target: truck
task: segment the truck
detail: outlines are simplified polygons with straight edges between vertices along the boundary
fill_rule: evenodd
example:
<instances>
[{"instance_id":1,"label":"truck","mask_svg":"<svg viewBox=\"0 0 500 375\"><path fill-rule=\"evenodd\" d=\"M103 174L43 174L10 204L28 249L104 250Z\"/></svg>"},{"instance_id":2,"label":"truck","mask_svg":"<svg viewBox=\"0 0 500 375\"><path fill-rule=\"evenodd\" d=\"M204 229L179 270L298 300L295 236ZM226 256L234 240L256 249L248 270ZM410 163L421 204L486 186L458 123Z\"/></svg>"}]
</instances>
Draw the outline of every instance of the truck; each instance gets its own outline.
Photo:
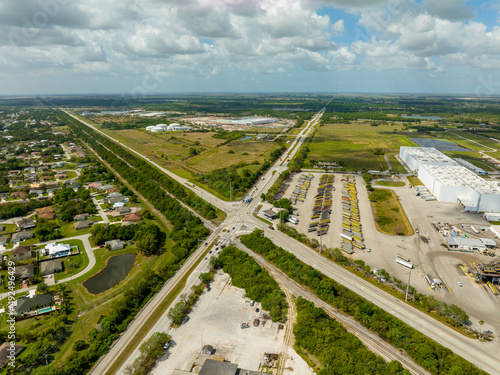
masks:
<instances>
[{"instance_id":1,"label":"truck","mask_svg":"<svg viewBox=\"0 0 500 375\"><path fill-rule=\"evenodd\" d=\"M287 220L292 223L294 224L298 224L299 220L299 219L293 216L289 216Z\"/></svg>"}]
</instances>

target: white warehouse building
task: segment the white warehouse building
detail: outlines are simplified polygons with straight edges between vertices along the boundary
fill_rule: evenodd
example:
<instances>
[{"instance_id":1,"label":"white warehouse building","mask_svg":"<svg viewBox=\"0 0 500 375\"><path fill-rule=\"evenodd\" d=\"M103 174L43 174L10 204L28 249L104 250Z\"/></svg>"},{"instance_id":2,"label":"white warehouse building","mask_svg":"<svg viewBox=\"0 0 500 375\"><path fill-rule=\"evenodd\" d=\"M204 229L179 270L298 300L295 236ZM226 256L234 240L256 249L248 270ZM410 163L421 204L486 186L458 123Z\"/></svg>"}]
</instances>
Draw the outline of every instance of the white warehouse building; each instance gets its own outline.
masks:
<instances>
[{"instance_id":1,"label":"white warehouse building","mask_svg":"<svg viewBox=\"0 0 500 375\"><path fill-rule=\"evenodd\" d=\"M453 202L460 202L466 211L477 212L500 212L500 189L498 185L482 178L466 168L460 165L450 158L434 148L401 147L400 152L400 157L412 171L418 172L418 177L430 192L438 201Z\"/></svg>"},{"instance_id":2,"label":"white warehouse building","mask_svg":"<svg viewBox=\"0 0 500 375\"><path fill-rule=\"evenodd\" d=\"M426 147L400 147L400 157L403 161L413 172L417 173L421 165L451 166L455 166L460 165L441 152L434 148Z\"/></svg>"}]
</instances>

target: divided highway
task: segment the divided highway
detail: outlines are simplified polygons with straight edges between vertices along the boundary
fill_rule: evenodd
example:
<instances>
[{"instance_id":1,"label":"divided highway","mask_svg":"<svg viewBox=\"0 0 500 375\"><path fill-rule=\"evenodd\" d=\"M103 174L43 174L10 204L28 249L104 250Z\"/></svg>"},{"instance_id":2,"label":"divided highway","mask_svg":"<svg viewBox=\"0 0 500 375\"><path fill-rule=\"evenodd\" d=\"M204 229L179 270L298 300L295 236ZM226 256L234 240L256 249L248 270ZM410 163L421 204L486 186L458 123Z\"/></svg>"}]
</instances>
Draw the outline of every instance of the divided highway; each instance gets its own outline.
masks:
<instances>
[{"instance_id":1,"label":"divided highway","mask_svg":"<svg viewBox=\"0 0 500 375\"><path fill-rule=\"evenodd\" d=\"M115 140L88 123L70 113L66 112L68 114L147 161L194 192L199 196L226 212L228 216L222 225L218 227L210 237L210 242L226 226L236 228L232 232L233 240L236 233L241 233L258 228L263 229L266 235L277 245L296 255L300 260L312 266L322 273L350 289L403 321L482 369L492 374L500 374L500 358L493 356L482 350L487 344L466 337L416 309L410 305L396 298L325 258L310 248L280 232L269 230L265 224L253 216L256 206L261 203L258 198L249 203L237 202L226 202L196 186L169 171L135 150ZM120 347L124 346L142 326L147 317L149 306L153 307L173 289L177 280L189 270L189 265L185 264L145 308L131 324L127 330L108 353L94 369L91 373L100 374L105 374L119 354ZM313 117L309 123L299 134L280 160L276 161L262 179L257 182L254 196L258 197L272 186L282 172L288 168L288 158L290 161L310 135L322 116L324 108ZM194 252L187 263L193 264L203 255L203 247ZM421 368L412 370L417 373L424 373ZM415 365L406 363L405 368Z\"/></svg>"}]
</instances>

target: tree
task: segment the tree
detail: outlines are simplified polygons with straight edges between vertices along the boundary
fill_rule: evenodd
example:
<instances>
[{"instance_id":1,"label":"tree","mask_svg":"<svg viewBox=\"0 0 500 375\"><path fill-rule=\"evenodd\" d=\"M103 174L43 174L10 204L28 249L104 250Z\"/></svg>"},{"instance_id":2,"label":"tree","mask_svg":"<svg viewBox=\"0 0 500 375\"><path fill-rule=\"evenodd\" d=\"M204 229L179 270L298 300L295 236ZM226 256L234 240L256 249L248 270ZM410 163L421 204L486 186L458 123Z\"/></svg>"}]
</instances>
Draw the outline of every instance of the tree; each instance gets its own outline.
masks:
<instances>
[{"instance_id":1,"label":"tree","mask_svg":"<svg viewBox=\"0 0 500 375\"><path fill-rule=\"evenodd\" d=\"M480 333L482 333L482 326L484 325L484 321L483 320L479 320L478 323L480 326Z\"/></svg>"},{"instance_id":2,"label":"tree","mask_svg":"<svg viewBox=\"0 0 500 375\"><path fill-rule=\"evenodd\" d=\"M175 306L170 309L167 315L169 319L171 319L174 324L179 325L181 324L185 314L186 302L183 297ZM186 296L181 296L184 297Z\"/></svg>"},{"instance_id":3,"label":"tree","mask_svg":"<svg viewBox=\"0 0 500 375\"><path fill-rule=\"evenodd\" d=\"M36 291L40 294L45 294L48 290L48 286L44 283L42 283L38 285Z\"/></svg>"}]
</instances>

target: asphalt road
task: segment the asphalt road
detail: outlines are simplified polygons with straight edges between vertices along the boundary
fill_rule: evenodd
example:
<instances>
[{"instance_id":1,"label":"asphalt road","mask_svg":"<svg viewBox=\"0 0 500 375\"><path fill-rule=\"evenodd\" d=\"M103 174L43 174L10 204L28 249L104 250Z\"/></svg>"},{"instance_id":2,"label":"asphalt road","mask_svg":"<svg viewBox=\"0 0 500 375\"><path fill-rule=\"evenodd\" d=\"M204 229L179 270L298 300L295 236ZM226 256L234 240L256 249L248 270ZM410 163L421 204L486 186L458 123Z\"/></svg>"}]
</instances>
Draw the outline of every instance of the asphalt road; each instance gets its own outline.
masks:
<instances>
[{"instance_id":1,"label":"asphalt road","mask_svg":"<svg viewBox=\"0 0 500 375\"><path fill-rule=\"evenodd\" d=\"M500 374L500 359L484 350L488 344L467 338L461 334L429 317L425 314L376 287L323 257L311 249L280 232L269 230L266 225L251 215L260 201L256 199L249 203L228 203L206 192L160 166L131 148L119 142L121 146L143 158L167 174L192 190L198 195L228 213L224 226L234 227L233 235L249 231L256 227L264 229L265 233L273 242L294 254L301 260L370 301L392 314L403 321L489 373L494 374ZM280 160L276 161L265 175L262 180L257 183L254 197L258 197L272 185L288 165L287 158L292 159L299 148L299 144L305 142L308 136L321 117L323 110L316 114L306 128L302 130ZM106 363L108 367L117 356L115 350L119 350L139 330L148 315L141 312L123 335L127 340L119 339L115 345L94 370L94 374L105 374L104 367ZM189 267L183 267L177 274L175 280L171 279L167 284L172 286L163 288L144 310L166 296L178 279L177 275L185 273ZM190 263L194 263L201 253L200 249L190 257ZM85 124L111 139L113 139L87 123ZM85 123L69 112L68 114ZM221 225L216 231L221 230Z\"/></svg>"}]
</instances>

